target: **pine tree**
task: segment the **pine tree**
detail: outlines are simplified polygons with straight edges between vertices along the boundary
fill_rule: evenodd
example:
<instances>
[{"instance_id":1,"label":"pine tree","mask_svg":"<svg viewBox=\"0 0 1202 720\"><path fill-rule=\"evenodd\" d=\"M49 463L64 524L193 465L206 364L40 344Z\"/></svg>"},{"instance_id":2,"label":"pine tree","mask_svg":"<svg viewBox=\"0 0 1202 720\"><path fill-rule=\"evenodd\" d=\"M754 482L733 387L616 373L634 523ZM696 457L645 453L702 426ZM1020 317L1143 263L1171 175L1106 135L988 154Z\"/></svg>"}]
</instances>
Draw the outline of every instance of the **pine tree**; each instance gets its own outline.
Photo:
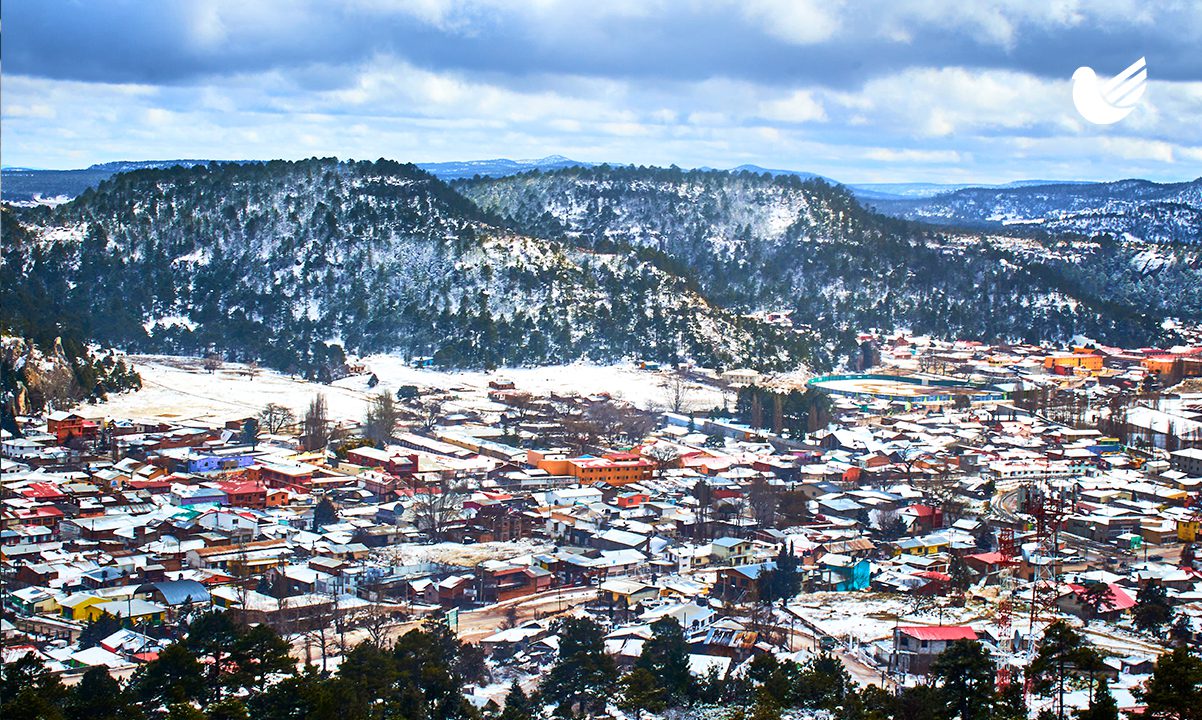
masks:
<instances>
[{"instance_id":1,"label":"pine tree","mask_svg":"<svg viewBox=\"0 0 1202 720\"><path fill-rule=\"evenodd\" d=\"M1093 697L1088 708L1075 712L1077 720L1119 720L1119 716L1117 704L1110 692L1107 680L1103 676L1099 681Z\"/></svg>"},{"instance_id":2,"label":"pine tree","mask_svg":"<svg viewBox=\"0 0 1202 720\"><path fill-rule=\"evenodd\" d=\"M1150 580L1139 592L1136 605L1133 609L1133 618L1136 626L1147 632L1158 632L1172 620L1172 607L1164 587L1161 583L1155 580Z\"/></svg>"},{"instance_id":3,"label":"pine tree","mask_svg":"<svg viewBox=\"0 0 1202 720\"><path fill-rule=\"evenodd\" d=\"M86 672L78 684L73 687L63 706L66 720L126 720L133 714L130 699L126 696L118 682L109 675L107 668L101 667L92 667Z\"/></svg>"},{"instance_id":4,"label":"pine tree","mask_svg":"<svg viewBox=\"0 0 1202 720\"><path fill-rule=\"evenodd\" d=\"M1180 646L1159 657L1152 675L1142 688L1135 688L1135 696L1144 703L1147 709L1142 717L1148 720L1202 720L1202 658L1184 646Z\"/></svg>"},{"instance_id":5,"label":"pine tree","mask_svg":"<svg viewBox=\"0 0 1202 720\"><path fill-rule=\"evenodd\" d=\"M989 717L992 711L995 668L989 654L979 642L968 640L957 640L947 647L932 664L931 673L941 681L941 693L948 716L964 720L972 720Z\"/></svg>"},{"instance_id":6,"label":"pine tree","mask_svg":"<svg viewBox=\"0 0 1202 720\"><path fill-rule=\"evenodd\" d=\"M603 709L616 684L617 672L613 658L604 652L604 639L600 627L591 619L570 617L557 622L556 631L559 636L559 653L556 663L547 674L541 686L540 693L549 703L558 703L564 712L578 711L586 715Z\"/></svg>"},{"instance_id":7,"label":"pine tree","mask_svg":"<svg viewBox=\"0 0 1202 720\"><path fill-rule=\"evenodd\" d=\"M667 693L654 674L644 667L636 666L620 680L621 698L618 704L623 709L633 711L645 711L656 713L663 711L669 704Z\"/></svg>"},{"instance_id":8,"label":"pine tree","mask_svg":"<svg viewBox=\"0 0 1202 720\"><path fill-rule=\"evenodd\" d=\"M1088 610L1090 619L1095 618L1107 608L1113 606L1114 600L1114 593L1108 584L1103 582L1094 582L1086 586L1078 595L1080 602Z\"/></svg>"},{"instance_id":9,"label":"pine tree","mask_svg":"<svg viewBox=\"0 0 1202 720\"><path fill-rule=\"evenodd\" d=\"M6 720L59 720L64 717L61 706L68 692L56 674L49 671L36 653L26 653L14 662L4 664L0 669L0 715Z\"/></svg>"},{"instance_id":10,"label":"pine tree","mask_svg":"<svg viewBox=\"0 0 1202 720\"><path fill-rule=\"evenodd\" d=\"M338 520L337 512L329 498L323 497L317 504L314 509L314 516L313 523L315 529L320 529L326 525L335 524Z\"/></svg>"},{"instance_id":11,"label":"pine tree","mask_svg":"<svg viewBox=\"0 0 1202 720\"><path fill-rule=\"evenodd\" d=\"M962 555L958 554L953 554L949 563L949 573L951 580L950 584L953 589L962 592L968 589L972 580L971 572Z\"/></svg>"},{"instance_id":12,"label":"pine tree","mask_svg":"<svg viewBox=\"0 0 1202 720\"><path fill-rule=\"evenodd\" d=\"M525 693L516 679L511 685L504 702L504 707L497 720L531 720L535 711L535 705Z\"/></svg>"},{"instance_id":13,"label":"pine tree","mask_svg":"<svg viewBox=\"0 0 1202 720\"><path fill-rule=\"evenodd\" d=\"M665 617L651 624L653 636L644 643L642 652L635 666L646 670L651 678L664 692L664 699L668 705L677 706L689 703L694 696L695 682L689 669L688 648L683 630L675 618Z\"/></svg>"},{"instance_id":14,"label":"pine tree","mask_svg":"<svg viewBox=\"0 0 1202 720\"><path fill-rule=\"evenodd\" d=\"M1091 649L1084 642L1081 636L1061 619L1048 626L1040 642L1039 649L1029 668L1029 674L1035 692L1045 697L1052 696L1056 697L1056 716L1062 720L1065 716L1064 696L1069 678L1069 671L1075 669L1077 665Z\"/></svg>"}]
</instances>

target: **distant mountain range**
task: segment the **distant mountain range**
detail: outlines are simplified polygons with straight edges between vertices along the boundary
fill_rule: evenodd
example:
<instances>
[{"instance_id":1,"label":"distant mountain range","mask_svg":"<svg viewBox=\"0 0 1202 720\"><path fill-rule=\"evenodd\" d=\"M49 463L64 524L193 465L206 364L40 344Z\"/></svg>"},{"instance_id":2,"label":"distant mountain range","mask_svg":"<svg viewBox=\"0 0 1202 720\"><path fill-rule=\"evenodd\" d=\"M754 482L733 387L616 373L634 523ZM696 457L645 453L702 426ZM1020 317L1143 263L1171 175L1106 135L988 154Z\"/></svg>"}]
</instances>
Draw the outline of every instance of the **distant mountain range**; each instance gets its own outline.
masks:
<instances>
[{"instance_id":1,"label":"distant mountain range","mask_svg":"<svg viewBox=\"0 0 1202 720\"><path fill-rule=\"evenodd\" d=\"M886 215L935 224L977 229L1019 225L1035 226L1051 232L1068 232L1091 236L1102 233L1150 242L1202 243L1202 178L1191 182L1161 184L1140 180L1110 182L1023 180L997 185L930 183L866 183L847 186L856 199ZM108 162L77 170L2 169L2 200L19 204L57 204L75 197L117 173L136 170L207 165L214 161L192 159L184 160ZM600 164L553 155L538 159L526 160L495 159L454 162L417 163L417 167L447 182L481 177L502 178L535 171L552 172L570 168L595 168ZM805 171L766 168L745 163L728 171L822 180L833 185L839 181Z\"/></svg>"},{"instance_id":2,"label":"distant mountain range","mask_svg":"<svg viewBox=\"0 0 1202 720\"><path fill-rule=\"evenodd\" d=\"M25 204L38 203L53 204L71 199L118 173L142 169L165 169L178 166L187 167L209 164L216 161L188 159L155 161L119 161L96 164L85 169L67 170L47 170L27 168L2 168L2 199L7 202ZM548 171L577 166L590 167L595 164L569 159L558 154L534 160L520 160L500 159L448 162L419 163L418 167L443 180L452 180L470 178L476 175L498 177L535 170ZM241 163L253 161L231 161Z\"/></svg>"},{"instance_id":3,"label":"distant mountain range","mask_svg":"<svg viewBox=\"0 0 1202 720\"><path fill-rule=\"evenodd\" d=\"M1202 178L1188 182L1160 184L1144 180L1127 180L1103 183L1069 183L1014 185L991 188L971 187L922 198L860 198L880 212L893 216L930 223L968 228L993 229L1008 226L1031 226L1053 233L1070 233L1092 236L1103 234L1146 242L1196 244L1202 243Z\"/></svg>"}]
</instances>

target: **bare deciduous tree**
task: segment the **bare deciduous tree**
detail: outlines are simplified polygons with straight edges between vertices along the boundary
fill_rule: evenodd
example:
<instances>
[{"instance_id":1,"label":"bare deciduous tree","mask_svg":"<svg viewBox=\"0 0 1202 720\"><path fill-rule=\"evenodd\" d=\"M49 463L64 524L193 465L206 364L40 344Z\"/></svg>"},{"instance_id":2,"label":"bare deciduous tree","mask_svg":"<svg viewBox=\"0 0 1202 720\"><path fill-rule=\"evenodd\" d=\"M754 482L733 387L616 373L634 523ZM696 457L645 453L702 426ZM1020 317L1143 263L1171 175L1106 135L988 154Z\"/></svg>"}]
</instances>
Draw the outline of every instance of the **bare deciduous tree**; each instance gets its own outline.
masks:
<instances>
[{"instance_id":1,"label":"bare deciduous tree","mask_svg":"<svg viewBox=\"0 0 1202 720\"><path fill-rule=\"evenodd\" d=\"M392 396L386 392L381 392L371 397L364 423L364 436L378 447L385 445L391 438L399 416L399 411Z\"/></svg>"},{"instance_id":2,"label":"bare deciduous tree","mask_svg":"<svg viewBox=\"0 0 1202 720\"><path fill-rule=\"evenodd\" d=\"M275 434L292 425L296 422L296 417L291 409L275 403L268 403L258 415L261 427L271 434Z\"/></svg>"},{"instance_id":3,"label":"bare deciduous tree","mask_svg":"<svg viewBox=\"0 0 1202 720\"><path fill-rule=\"evenodd\" d=\"M683 376L675 374L669 382L668 389L669 393L670 407L673 412L678 414L684 411L688 404L689 394L689 387Z\"/></svg>"},{"instance_id":4,"label":"bare deciduous tree","mask_svg":"<svg viewBox=\"0 0 1202 720\"><path fill-rule=\"evenodd\" d=\"M413 507L415 526L432 540L436 541L441 540L450 524L460 516L465 496L464 488L461 482L442 477L436 485L416 488Z\"/></svg>"},{"instance_id":5,"label":"bare deciduous tree","mask_svg":"<svg viewBox=\"0 0 1202 720\"><path fill-rule=\"evenodd\" d=\"M779 494L776 487L771 485L763 477L757 477L751 482L748 493L748 503L754 518L762 527L770 527L774 524L776 510L779 499Z\"/></svg>"},{"instance_id":6,"label":"bare deciduous tree","mask_svg":"<svg viewBox=\"0 0 1202 720\"><path fill-rule=\"evenodd\" d=\"M317 394L311 402L304 418L304 431L302 443L305 450L310 451L325 448L331 439L331 431L326 402L323 394Z\"/></svg>"},{"instance_id":7,"label":"bare deciduous tree","mask_svg":"<svg viewBox=\"0 0 1202 720\"><path fill-rule=\"evenodd\" d=\"M205 371L211 374L222 367L222 362L221 357L215 353L209 353L203 360L202 365Z\"/></svg>"},{"instance_id":8,"label":"bare deciduous tree","mask_svg":"<svg viewBox=\"0 0 1202 720\"><path fill-rule=\"evenodd\" d=\"M644 451L644 455L650 459L656 464L656 475L662 475L663 470L668 468L675 464L680 458L679 450L675 447L662 442L659 442Z\"/></svg>"}]
</instances>

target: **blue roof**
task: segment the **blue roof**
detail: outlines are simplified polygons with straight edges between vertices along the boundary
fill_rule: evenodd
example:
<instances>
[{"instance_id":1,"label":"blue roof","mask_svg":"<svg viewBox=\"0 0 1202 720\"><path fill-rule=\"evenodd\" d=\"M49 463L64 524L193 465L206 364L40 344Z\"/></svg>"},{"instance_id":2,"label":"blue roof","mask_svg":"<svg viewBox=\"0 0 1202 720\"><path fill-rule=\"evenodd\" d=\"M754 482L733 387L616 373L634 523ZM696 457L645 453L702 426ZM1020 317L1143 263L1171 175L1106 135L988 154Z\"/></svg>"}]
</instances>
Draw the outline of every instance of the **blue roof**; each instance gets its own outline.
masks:
<instances>
[{"instance_id":1,"label":"blue roof","mask_svg":"<svg viewBox=\"0 0 1202 720\"><path fill-rule=\"evenodd\" d=\"M140 594L154 591L158 591L168 605L173 606L182 605L189 601L196 603L207 603L211 601L210 593L204 585L196 580L185 580L164 581L145 584L137 588L136 593Z\"/></svg>"}]
</instances>

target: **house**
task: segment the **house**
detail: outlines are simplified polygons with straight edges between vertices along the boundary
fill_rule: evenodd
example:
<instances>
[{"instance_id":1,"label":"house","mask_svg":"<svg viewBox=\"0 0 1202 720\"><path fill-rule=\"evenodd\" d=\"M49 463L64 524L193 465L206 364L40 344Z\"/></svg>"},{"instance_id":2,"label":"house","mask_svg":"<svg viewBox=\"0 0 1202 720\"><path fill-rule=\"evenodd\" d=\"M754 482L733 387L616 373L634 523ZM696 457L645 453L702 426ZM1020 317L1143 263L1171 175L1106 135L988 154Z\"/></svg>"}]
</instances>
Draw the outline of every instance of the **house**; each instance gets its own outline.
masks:
<instances>
[{"instance_id":1,"label":"house","mask_svg":"<svg viewBox=\"0 0 1202 720\"><path fill-rule=\"evenodd\" d=\"M751 550L753 546L751 541L746 539L730 537L723 537L712 541L710 545L711 551L711 564L738 566L751 562Z\"/></svg>"},{"instance_id":2,"label":"house","mask_svg":"<svg viewBox=\"0 0 1202 720\"><path fill-rule=\"evenodd\" d=\"M615 498L615 504L621 508L632 508L649 502L650 498L646 493L640 492L626 492L618 494Z\"/></svg>"},{"instance_id":3,"label":"house","mask_svg":"<svg viewBox=\"0 0 1202 720\"><path fill-rule=\"evenodd\" d=\"M226 502L226 493L219 488L215 488L177 484L172 489L170 496L171 503L179 507L190 507L198 505L220 505Z\"/></svg>"},{"instance_id":4,"label":"house","mask_svg":"<svg viewBox=\"0 0 1202 720\"><path fill-rule=\"evenodd\" d=\"M153 602L166 607L169 611L194 605L198 606L210 604L212 600L209 590L200 582L187 579L169 580L143 584L136 588L135 595L141 595Z\"/></svg>"},{"instance_id":5,"label":"house","mask_svg":"<svg viewBox=\"0 0 1202 720\"><path fill-rule=\"evenodd\" d=\"M645 602L659 597L659 589L655 586L629 579L611 579L601 583L598 589L602 600L612 606L624 609L631 609Z\"/></svg>"},{"instance_id":6,"label":"house","mask_svg":"<svg viewBox=\"0 0 1202 720\"><path fill-rule=\"evenodd\" d=\"M75 412L57 411L47 416L47 432L55 436L59 445L64 444L73 439L95 440L99 432L99 423L86 419L81 415Z\"/></svg>"},{"instance_id":7,"label":"house","mask_svg":"<svg viewBox=\"0 0 1202 720\"><path fill-rule=\"evenodd\" d=\"M267 507L267 490L265 486L257 482L249 481L221 481L217 483L218 488L224 492L226 497L225 504L236 507L256 509L262 509Z\"/></svg>"},{"instance_id":8,"label":"house","mask_svg":"<svg viewBox=\"0 0 1202 720\"><path fill-rule=\"evenodd\" d=\"M931 534L920 537L903 539L890 544L893 556L908 555L929 556L947 552L950 546L950 539L944 534Z\"/></svg>"},{"instance_id":9,"label":"house","mask_svg":"<svg viewBox=\"0 0 1202 720\"><path fill-rule=\"evenodd\" d=\"M289 488L307 492L312 485L314 474L318 468L307 464L285 464L270 463L259 466L259 478L268 488Z\"/></svg>"},{"instance_id":10,"label":"house","mask_svg":"<svg viewBox=\"0 0 1202 720\"><path fill-rule=\"evenodd\" d=\"M757 583L762 573L775 569L775 562L769 561L764 563L750 564L720 568L711 596L723 601L733 603L739 603L755 597L758 591Z\"/></svg>"},{"instance_id":11,"label":"house","mask_svg":"<svg viewBox=\"0 0 1202 720\"><path fill-rule=\"evenodd\" d=\"M1124 589L1114 584L1108 584L1111 595L1096 614L1092 614L1092 609L1082 601L1082 597L1086 590L1086 586L1079 584L1070 583L1063 594L1057 599L1057 607L1063 611L1088 619L1096 618L1108 621L1116 621L1124 611L1134 607L1135 601Z\"/></svg>"},{"instance_id":12,"label":"house","mask_svg":"<svg viewBox=\"0 0 1202 720\"><path fill-rule=\"evenodd\" d=\"M486 603L499 602L540 592L551 589L553 576L549 570L534 566L511 566L498 568L480 567L477 594L477 601Z\"/></svg>"},{"instance_id":13,"label":"house","mask_svg":"<svg viewBox=\"0 0 1202 720\"><path fill-rule=\"evenodd\" d=\"M81 621L87 620L89 616L89 610L91 606L107 602L107 598L89 593L74 593L58 601L60 615L65 619Z\"/></svg>"},{"instance_id":14,"label":"house","mask_svg":"<svg viewBox=\"0 0 1202 720\"><path fill-rule=\"evenodd\" d=\"M846 555L831 553L826 553L819 561L819 583L822 588L841 592L867 589L870 585L871 579L871 563L866 559L859 559Z\"/></svg>"},{"instance_id":15,"label":"house","mask_svg":"<svg viewBox=\"0 0 1202 720\"><path fill-rule=\"evenodd\" d=\"M55 595L46 589L34 586L30 586L8 592L8 599L20 612L27 615L56 613L59 609L59 604Z\"/></svg>"},{"instance_id":16,"label":"house","mask_svg":"<svg viewBox=\"0 0 1202 720\"><path fill-rule=\"evenodd\" d=\"M977 632L970 627L964 626L917 626L915 627L897 627L894 631L894 646L889 665L891 671L911 675L926 675L935 659L953 642L959 640L978 640Z\"/></svg>"},{"instance_id":17,"label":"house","mask_svg":"<svg viewBox=\"0 0 1202 720\"><path fill-rule=\"evenodd\" d=\"M89 605L86 610L86 619L93 622L106 615L118 618L121 622L122 626L130 628L140 626L158 625L162 623L167 609L159 604L136 598L130 598L123 600L115 600Z\"/></svg>"}]
</instances>

